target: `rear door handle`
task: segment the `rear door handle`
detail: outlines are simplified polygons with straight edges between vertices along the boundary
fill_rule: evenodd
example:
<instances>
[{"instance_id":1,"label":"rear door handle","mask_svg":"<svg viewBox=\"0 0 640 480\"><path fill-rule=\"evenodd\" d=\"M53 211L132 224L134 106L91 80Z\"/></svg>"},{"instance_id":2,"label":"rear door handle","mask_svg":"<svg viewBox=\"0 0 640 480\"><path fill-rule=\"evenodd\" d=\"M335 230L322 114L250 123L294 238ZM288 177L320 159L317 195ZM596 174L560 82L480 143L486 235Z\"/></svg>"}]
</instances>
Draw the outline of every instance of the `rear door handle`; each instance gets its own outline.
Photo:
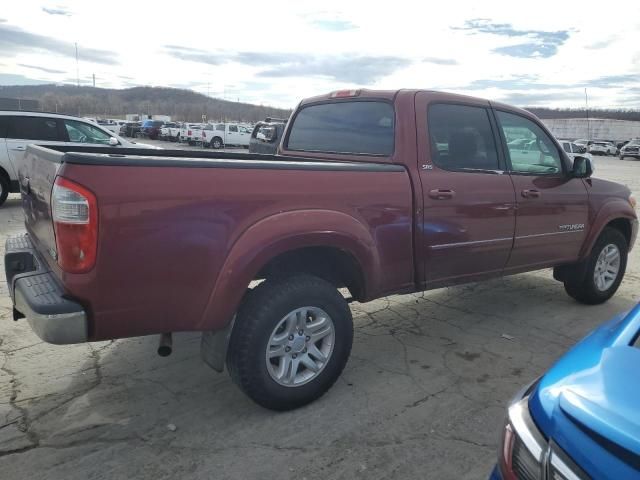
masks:
<instances>
[{"instance_id":1,"label":"rear door handle","mask_svg":"<svg viewBox=\"0 0 640 480\"><path fill-rule=\"evenodd\" d=\"M538 198L541 196L541 192L537 190L533 189L526 189L521 192L523 197L526 198Z\"/></svg>"},{"instance_id":2,"label":"rear door handle","mask_svg":"<svg viewBox=\"0 0 640 480\"><path fill-rule=\"evenodd\" d=\"M454 197L455 195L455 191L448 189L434 189L429 191L429 196L430 198L439 200L450 199Z\"/></svg>"}]
</instances>

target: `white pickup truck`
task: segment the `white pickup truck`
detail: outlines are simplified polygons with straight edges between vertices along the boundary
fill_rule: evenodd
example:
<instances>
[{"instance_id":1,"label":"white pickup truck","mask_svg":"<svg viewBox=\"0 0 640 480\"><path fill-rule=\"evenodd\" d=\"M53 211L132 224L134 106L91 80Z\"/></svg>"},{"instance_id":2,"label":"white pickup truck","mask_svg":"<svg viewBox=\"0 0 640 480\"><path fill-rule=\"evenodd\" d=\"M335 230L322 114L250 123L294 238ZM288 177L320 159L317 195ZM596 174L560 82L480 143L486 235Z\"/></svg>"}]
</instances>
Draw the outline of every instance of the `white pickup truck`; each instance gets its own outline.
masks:
<instances>
[{"instance_id":1,"label":"white pickup truck","mask_svg":"<svg viewBox=\"0 0 640 480\"><path fill-rule=\"evenodd\" d=\"M217 124L207 124L202 131L202 142L203 146L217 149L226 146L239 146L248 148L251 136L252 129L248 126L242 124L232 123L221 123Z\"/></svg>"},{"instance_id":2,"label":"white pickup truck","mask_svg":"<svg viewBox=\"0 0 640 480\"><path fill-rule=\"evenodd\" d=\"M180 129L179 136L179 141L182 142L191 144L200 143L201 141L201 132L203 128L203 124L197 123L184 123Z\"/></svg>"},{"instance_id":3,"label":"white pickup truck","mask_svg":"<svg viewBox=\"0 0 640 480\"><path fill-rule=\"evenodd\" d=\"M164 140L174 141L178 140L180 135L180 131L182 124L173 122L168 122L170 123L165 123L162 127L160 131L160 138Z\"/></svg>"}]
</instances>

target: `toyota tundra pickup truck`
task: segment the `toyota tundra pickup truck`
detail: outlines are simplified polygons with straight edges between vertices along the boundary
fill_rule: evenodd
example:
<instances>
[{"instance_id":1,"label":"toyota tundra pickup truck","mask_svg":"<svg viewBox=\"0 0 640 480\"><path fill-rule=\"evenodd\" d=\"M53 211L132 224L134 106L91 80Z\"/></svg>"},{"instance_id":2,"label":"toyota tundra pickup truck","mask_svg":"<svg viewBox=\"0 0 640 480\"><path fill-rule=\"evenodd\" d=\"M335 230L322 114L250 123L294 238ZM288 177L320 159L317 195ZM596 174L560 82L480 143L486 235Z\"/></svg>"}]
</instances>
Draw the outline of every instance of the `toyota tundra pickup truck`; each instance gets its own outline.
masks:
<instances>
[{"instance_id":1,"label":"toyota tundra pickup truck","mask_svg":"<svg viewBox=\"0 0 640 480\"><path fill-rule=\"evenodd\" d=\"M349 357L354 335L349 301L365 302L392 294L414 292L551 267L568 294L581 303L596 304L608 300L619 287L637 231L635 200L625 186L591 177L590 161L580 156L571 161L543 124L527 111L481 99L436 92L408 90L392 91L348 90L302 100L287 125L277 155L241 154L195 151L30 145L18 172L27 233L7 240L5 259L6 275L17 321L24 316L41 339L57 345L160 334L159 354L171 352L171 332L202 331L201 353L204 361L219 372L226 366L233 380L259 405L278 410L294 409L321 396L336 381Z\"/></svg>"}]
</instances>

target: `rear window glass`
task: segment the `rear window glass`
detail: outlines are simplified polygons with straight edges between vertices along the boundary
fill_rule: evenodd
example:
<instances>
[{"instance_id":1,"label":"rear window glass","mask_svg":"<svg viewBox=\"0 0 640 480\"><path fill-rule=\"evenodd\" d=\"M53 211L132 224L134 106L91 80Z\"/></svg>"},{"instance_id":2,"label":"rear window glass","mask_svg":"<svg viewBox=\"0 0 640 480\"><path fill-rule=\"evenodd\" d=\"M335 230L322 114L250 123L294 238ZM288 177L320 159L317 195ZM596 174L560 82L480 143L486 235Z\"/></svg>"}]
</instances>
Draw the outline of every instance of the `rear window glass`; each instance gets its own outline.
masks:
<instances>
[{"instance_id":1,"label":"rear window glass","mask_svg":"<svg viewBox=\"0 0 640 480\"><path fill-rule=\"evenodd\" d=\"M324 152L381 155L387 156L393 154L394 144L394 109L389 103L376 101L352 101L321 104L309 106L302 109L296 116L289 135L287 146L291 150Z\"/></svg>"},{"instance_id":2,"label":"rear window glass","mask_svg":"<svg viewBox=\"0 0 640 480\"><path fill-rule=\"evenodd\" d=\"M63 140L60 136L57 123L55 119L44 117L36 117L18 116L10 118L7 134L7 138L18 139L40 140L47 141L59 141Z\"/></svg>"}]
</instances>

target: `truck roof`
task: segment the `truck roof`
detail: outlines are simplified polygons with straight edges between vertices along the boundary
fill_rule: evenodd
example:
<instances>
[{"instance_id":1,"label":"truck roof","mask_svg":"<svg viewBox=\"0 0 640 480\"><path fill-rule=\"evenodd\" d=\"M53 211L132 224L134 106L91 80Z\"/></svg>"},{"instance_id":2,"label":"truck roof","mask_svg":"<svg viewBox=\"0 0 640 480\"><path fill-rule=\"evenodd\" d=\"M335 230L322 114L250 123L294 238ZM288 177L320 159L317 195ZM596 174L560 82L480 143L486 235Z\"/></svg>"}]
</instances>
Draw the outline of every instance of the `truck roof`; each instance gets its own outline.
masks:
<instances>
[{"instance_id":1,"label":"truck roof","mask_svg":"<svg viewBox=\"0 0 640 480\"><path fill-rule=\"evenodd\" d=\"M402 93L415 94L423 92L433 96L435 100L458 102L463 101L488 102L495 107L520 113L532 117L536 117L532 113L526 110L504 103L473 96L425 89L409 89L387 90L359 89L341 90L303 99L299 105L300 107L308 104L338 99L357 98L368 98L395 101L396 96ZM340 97L336 97L337 92L353 92L355 95Z\"/></svg>"}]
</instances>

